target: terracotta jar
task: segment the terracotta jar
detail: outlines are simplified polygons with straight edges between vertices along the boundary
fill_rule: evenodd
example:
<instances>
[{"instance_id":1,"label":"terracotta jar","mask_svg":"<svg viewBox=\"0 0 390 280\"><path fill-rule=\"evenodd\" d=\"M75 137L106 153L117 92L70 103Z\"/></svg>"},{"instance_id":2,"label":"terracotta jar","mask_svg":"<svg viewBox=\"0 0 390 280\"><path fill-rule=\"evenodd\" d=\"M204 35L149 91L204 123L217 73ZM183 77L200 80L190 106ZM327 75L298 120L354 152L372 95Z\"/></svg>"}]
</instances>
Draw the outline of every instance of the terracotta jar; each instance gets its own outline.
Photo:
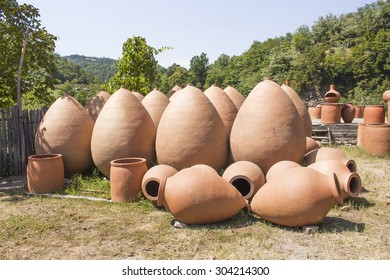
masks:
<instances>
[{"instance_id":1,"label":"terracotta jar","mask_svg":"<svg viewBox=\"0 0 390 280\"><path fill-rule=\"evenodd\" d=\"M320 148L320 144L319 142L315 140L310 137L306 137L306 147L305 154L306 154L313 150Z\"/></svg>"},{"instance_id":2,"label":"terracotta jar","mask_svg":"<svg viewBox=\"0 0 390 280\"><path fill-rule=\"evenodd\" d=\"M64 187L64 165L62 155L58 154L42 154L40 155L35 155L29 156L27 166L27 188L28 192L33 193L49 193L59 191Z\"/></svg>"},{"instance_id":3,"label":"terracotta jar","mask_svg":"<svg viewBox=\"0 0 390 280\"><path fill-rule=\"evenodd\" d=\"M231 184L242 194L244 198L250 201L256 193L265 182L265 177L261 169L255 164L251 162L247 161L239 161L230 165L224 172L222 177Z\"/></svg>"},{"instance_id":4,"label":"terracotta jar","mask_svg":"<svg viewBox=\"0 0 390 280\"><path fill-rule=\"evenodd\" d=\"M274 177L261 187L254 197L251 203L251 210L263 219L278 225L293 227L297 227L316 224L323 220L332 207L337 203L342 204L343 200L340 187L338 183L336 175L328 176L322 174L312 169L303 167L296 167L285 171L282 176Z\"/></svg>"},{"instance_id":5,"label":"terracotta jar","mask_svg":"<svg viewBox=\"0 0 390 280\"><path fill-rule=\"evenodd\" d=\"M301 165L297 163L292 161L284 160L285 161L280 161L274 164L268 171L266 175L266 181L268 181L272 179L272 178L276 178L280 176L285 176L283 175L285 171L296 167L301 167Z\"/></svg>"},{"instance_id":6,"label":"terracotta jar","mask_svg":"<svg viewBox=\"0 0 390 280\"><path fill-rule=\"evenodd\" d=\"M232 101L226 93L220 88L216 86L212 85L212 86L205 90L204 94L205 94L214 106L216 110L221 118L226 129L228 137L230 135L231 129L235 118L238 111L236 107Z\"/></svg>"},{"instance_id":7,"label":"terracotta jar","mask_svg":"<svg viewBox=\"0 0 390 280\"><path fill-rule=\"evenodd\" d=\"M301 119L302 124L304 127L307 138L312 136L312 123L311 118L309 114L308 109L305 104L295 90L289 86L288 82L287 80L285 85L284 83L281 87L291 99L295 106Z\"/></svg>"},{"instance_id":8,"label":"terracotta jar","mask_svg":"<svg viewBox=\"0 0 390 280\"><path fill-rule=\"evenodd\" d=\"M214 106L202 91L192 86L188 86L181 90L175 99L166 108L162 116L157 130L156 143L156 152L159 163L170 165L178 170L198 164L206 164L218 171L225 166L228 156L228 139L226 129Z\"/></svg>"},{"instance_id":9,"label":"terracotta jar","mask_svg":"<svg viewBox=\"0 0 390 280\"><path fill-rule=\"evenodd\" d=\"M390 154L390 124L367 124L365 129L364 140L364 148L366 152L373 155L382 156Z\"/></svg>"},{"instance_id":10,"label":"terracotta jar","mask_svg":"<svg viewBox=\"0 0 390 280\"><path fill-rule=\"evenodd\" d=\"M346 123L352 123L352 122L355 117L356 110L354 105L350 103L345 103L347 104L343 104L341 110L341 116L345 124Z\"/></svg>"},{"instance_id":11,"label":"terracotta jar","mask_svg":"<svg viewBox=\"0 0 390 280\"><path fill-rule=\"evenodd\" d=\"M171 90L171 94L169 98L170 102L172 102L178 95L182 89L181 87L177 86L176 86Z\"/></svg>"},{"instance_id":12,"label":"terracotta jar","mask_svg":"<svg viewBox=\"0 0 390 280\"><path fill-rule=\"evenodd\" d=\"M324 124L336 124L340 123L341 119L341 104L337 103L323 103L321 109L321 123Z\"/></svg>"},{"instance_id":13,"label":"terracotta jar","mask_svg":"<svg viewBox=\"0 0 390 280\"><path fill-rule=\"evenodd\" d=\"M308 168L311 168L325 175L331 176L333 173L336 174L338 180L342 191L343 198L345 199L349 197L357 197L362 189L362 185L360 176L355 172L351 172L346 165L344 165L341 161L335 160L323 160L325 161L320 161L309 165Z\"/></svg>"},{"instance_id":14,"label":"terracotta jar","mask_svg":"<svg viewBox=\"0 0 390 280\"><path fill-rule=\"evenodd\" d=\"M105 176L110 177L110 161L120 158L137 157L146 159L148 166L152 166L155 161L155 147L154 147L156 131L154 124L148 112L138 99L133 95L131 91L121 88L112 95L103 108L96 121L93 131L91 142L91 149L94 163Z\"/></svg>"},{"instance_id":15,"label":"terracotta jar","mask_svg":"<svg viewBox=\"0 0 390 280\"><path fill-rule=\"evenodd\" d=\"M37 129L35 136L35 149L37 154L61 154L64 162L65 176L70 176L76 173L83 173L90 169L93 165L91 154L91 137L94 125L94 122L84 107L75 99L67 94L65 94L56 100L50 107L41 121Z\"/></svg>"},{"instance_id":16,"label":"terracotta jar","mask_svg":"<svg viewBox=\"0 0 390 280\"><path fill-rule=\"evenodd\" d=\"M368 124L364 123L360 123L358 124L357 139L357 146L363 148L364 146L364 142L366 126Z\"/></svg>"},{"instance_id":17,"label":"terracotta jar","mask_svg":"<svg viewBox=\"0 0 390 280\"><path fill-rule=\"evenodd\" d=\"M336 92L335 85L333 84L330 85L330 89L326 94L325 92L324 98L326 102L331 103L335 103L339 102L341 95L337 90Z\"/></svg>"},{"instance_id":18,"label":"terracotta jar","mask_svg":"<svg viewBox=\"0 0 390 280\"><path fill-rule=\"evenodd\" d=\"M170 92L170 96L171 96L176 92L182 89L179 85L175 85L171 90Z\"/></svg>"},{"instance_id":19,"label":"terracotta jar","mask_svg":"<svg viewBox=\"0 0 390 280\"><path fill-rule=\"evenodd\" d=\"M219 222L229 218L235 215L248 204L238 190L221 177L213 170L202 167L192 167L183 169L167 179L166 184L160 186L158 196L157 205L163 205L173 215L175 219L187 224L206 224Z\"/></svg>"},{"instance_id":20,"label":"terracotta jar","mask_svg":"<svg viewBox=\"0 0 390 280\"><path fill-rule=\"evenodd\" d=\"M364 106L358 105L353 106L355 107L355 118L363 118L364 108Z\"/></svg>"},{"instance_id":21,"label":"terracotta jar","mask_svg":"<svg viewBox=\"0 0 390 280\"><path fill-rule=\"evenodd\" d=\"M366 105L364 111L364 123L371 124L380 124L385 122L385 110L384 105Z\"/></svg>"},{"instance_id":22,"label":"terracotta jar","mask_svg":"<svg viewBox=\"0 0 390 280\"><path fill-rule=\"evenodd\" d=\"M158 193L160 186L162 182L166 182L166 178L168 178L178 172L177 171L176 169L170 166L162 164L151 167L147 172L146 172L142 180L142 191L145 197L150 200L153 201L157 201L158 197Z\"/></svg>"},{"instance_id":23,"label":"terracotta jar","mask_svg":"<svg viewBox=\"0 0 390 280\"><path fill-rule=\"evenodd\" d=\"M321 106L317 107L310 107L308 108L308 112L310 116L311 120L317 119L321 119Z\"/></svg>"},{"instance_id":24,"label":"terracotta jar","mask_svg":"<svg viewBox=\"0 0 390 280\"><path fill-rule=\"evenodd\" d=\"M265 174L274 163L283 160L300 161L304 154L306 146L306 140L305 131L298 113L293 103L278 84L269 80L264 80L257 85L250 93L239 110L233 125L230 138L231 151L233 159L237 161L243 160L250 161L258 165Z\"/></svg>"},{"instance_id":25,"label":"terracotta jar","mask_svg":"<svg viewBox=\"0 0 390 280\"><path fill-rule=\"evenodd\" d=\"M351 172L355 172L357 171L357 167L356 162L352 159L348 159L346 154L345 152L338 149L327 147L322 147L322 148L314 150L305 155L304 160L305 165L309 165L315 162L317 162L325 160L337 160L341 161L344 165L346 165Z\"/></svg>"},{"instance_id":26,"label":"terracotta jar","mask_svg":"<svg viewBox=\"0 0 390 280\"><path fill-rule=\"evenodd\" d=\"M89 102L86 107L87 112L89 113L93 120L95 122L99 114L107 100L109 99L111 95L108 92L104 91L100 91L100 92L94 95Z\"/></svg>"},{"instance_id":27,"label":"terracotta jar","mask_svg":"<svg viewBox=\"0 0 390 280\"><path fill-rule=\"evenodd\" d=\"M382 98L385 103L386 103L390 101L390 90L386 90L383 94Z\"/></svg>"},{"instance_id":28,"label":"terracotta jar","mask_svg":"<svg viewBox=\"0 0 390 280\"><path fill-rule=\"evenodd\" d=\"M390 125L390 100L387 104L387 111L388 115L387 117L387 121Z\"/></svg>"},{"instance_id":29,"label":"terracotta jar","mask_svg":"<svg viewBox=\"0 0 390 280\"><path fill-rule=\"evenodd\" d=\"M142 158L123 158L119 159L116 159L110 162L111 166L110 173L110 184L111 198L113 202L131 202L137 200L138 196L141 191L141 185L143 177L148 169L146 164L146 160Z\"/></svg>"},{"instance_id":30,"label":"terracotta jar","mask_svg":"<svg viewBox=\"0 0 390 280\"><path fill-rule=\"evenodd\" d=\"M167 96L165 95L160 91L156 89L152 91L144 97L141 103L143 103L142 104L148 112L152 119L156 129L157 129L159 123L162 115L165 109L168 105L170 101L169 100Z\"/></svg>"},{"instance_id":31,"label":"terracotta jar","mask_svg":"<svg viewBox=\"0 0 390 280\"><path fill-rule=\"evenodd\" d=\"M223 90L226 94L227 94L234 104L237 109L238 111L245 100L245 98L238 90L233 87L229 85Z\"/></svg>"},{"instance_id":32,"label":"terracotta jar","mask_svg":"<svg viewBox=\"0 0 390 280\"><path fill-rule=\"evenodd\" d=\"M142 94L138 92L132 91L133 95L140 101L138 102L142 102L143 98L144 100L144 95L142 95Z\"/></svg>"}]
</instances>

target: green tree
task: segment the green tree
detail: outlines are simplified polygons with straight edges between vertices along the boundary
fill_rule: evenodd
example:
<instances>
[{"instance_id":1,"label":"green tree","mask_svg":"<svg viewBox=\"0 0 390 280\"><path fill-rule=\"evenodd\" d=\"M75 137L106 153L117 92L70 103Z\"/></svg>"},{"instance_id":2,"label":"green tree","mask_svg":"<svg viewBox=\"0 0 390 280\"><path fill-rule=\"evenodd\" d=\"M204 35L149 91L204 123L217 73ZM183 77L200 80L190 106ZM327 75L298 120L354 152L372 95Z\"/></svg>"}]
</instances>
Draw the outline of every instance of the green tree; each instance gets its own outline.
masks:
<instances>
[{"instance_id":1,"label":"green tree","mask_svg":"<svg viewBox=\"0 0 390 280\"><path fill-rule=\"evenodd\" d=\"M190 66L189 71L192 78L192 84L202 90L204 89L204 87L206 80L208 67L209 63L209 59L208 59L206 54L202 52L199 56L194 56L190 61Z\"/></svg>"},{"instance_id":2,"label":"green tree","mask_svg":"<svg viewBox=\"0 0 390 280\"><path fill-rule=\"evenodd\" d=\"M225 54L221 54L215 62L209 67L205 84L205 88L209 87L213 84L218 86L222 88L225 88L228 84L226 80L227 73L230 61L230 57L229 56Z\"/></svg>"}]
</instances>

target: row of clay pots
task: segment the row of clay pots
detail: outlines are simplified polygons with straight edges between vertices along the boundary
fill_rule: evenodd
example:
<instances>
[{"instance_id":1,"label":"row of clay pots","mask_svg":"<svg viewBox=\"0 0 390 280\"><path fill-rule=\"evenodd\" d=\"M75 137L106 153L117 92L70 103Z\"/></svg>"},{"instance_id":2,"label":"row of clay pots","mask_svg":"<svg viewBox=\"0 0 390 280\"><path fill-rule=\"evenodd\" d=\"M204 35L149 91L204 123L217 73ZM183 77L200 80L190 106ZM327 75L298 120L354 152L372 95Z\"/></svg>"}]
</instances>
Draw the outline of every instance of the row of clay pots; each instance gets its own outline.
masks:
<instances>
[{"instance_id":1,"label":"row of clay pots","mask_svg":"<svg viewBox=\"0 0 390 280\"><path fill-rule=\"evenodd\" d=\"M344 109L344 114L343 111L344 106L342 106L341 117L344 121L345 123L352 122L354 118L363 118L364 106L359 105L352 105L351 103L347 103L348 106ZM311 120L317 119L321 119L321 112L322 104L319 104L315 107L309 107L308 110ZM355 112L353 118L352 117L351 118L353 110ZM353 106L354 108L355 109L350 108ZM337 120L338 122L338 117Z\"/></svg>"}]
</instances>

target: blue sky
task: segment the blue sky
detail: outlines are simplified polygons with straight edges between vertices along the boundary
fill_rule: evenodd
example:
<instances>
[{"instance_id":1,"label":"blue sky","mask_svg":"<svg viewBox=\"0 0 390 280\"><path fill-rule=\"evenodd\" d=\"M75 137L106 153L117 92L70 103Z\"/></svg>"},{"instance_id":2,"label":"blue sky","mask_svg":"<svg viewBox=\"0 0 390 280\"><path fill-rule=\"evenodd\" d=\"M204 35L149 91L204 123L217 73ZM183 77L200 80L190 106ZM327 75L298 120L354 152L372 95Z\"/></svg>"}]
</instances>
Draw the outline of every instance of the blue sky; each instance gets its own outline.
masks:
<instances>
[{"instance_id":1,"label":"blue sky","mask_svg":"<svg viewBox=\"0 0 390 280\"><path fill-rule=\"evenodd\" d=\"M175 62L187 67L191 58L205 51L211 63L223 53L230 55L240 55L250 47L253 42L284 35L289 32L293 33L299 26L304 25L312 26L319 17L331 13L335 15L357 11L357 8L377 1L359 0L329 0L325 1L305 0L286 1L276 0L267 1L257 0L153 0L105 0L21 0L17 2L31 4L40 10L41 19L42 23L50 33L60 38L56 43L56 52L62 55L78 54L87 56L108 57L116 59L120 57L122 52L122 45L130 36L141 36L146 38L148 44L156 48L163 46L169 46L174 48L156 56L159 63L166 67Z\"/></svg>"}]
</instances>

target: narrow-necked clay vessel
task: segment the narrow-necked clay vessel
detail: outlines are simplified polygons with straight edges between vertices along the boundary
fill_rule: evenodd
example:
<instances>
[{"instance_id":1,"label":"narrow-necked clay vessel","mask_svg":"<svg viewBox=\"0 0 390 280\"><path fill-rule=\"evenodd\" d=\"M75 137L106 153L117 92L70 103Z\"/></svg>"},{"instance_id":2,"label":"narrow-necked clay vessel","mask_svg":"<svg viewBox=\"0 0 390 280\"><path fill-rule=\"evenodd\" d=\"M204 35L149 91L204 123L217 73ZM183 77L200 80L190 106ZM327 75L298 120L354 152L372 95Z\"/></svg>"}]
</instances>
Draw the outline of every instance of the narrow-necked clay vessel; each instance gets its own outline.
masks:
<instances>
[{"instance_id":1,"label":"narrow-necked clay vessel","mask_svg":"<svg viewBox=\"0 0 390 280\"><path fill-rule=\"evenodd\" d=\"M218 171L225 165L228 155L228 139L225 127L215 108L208 98L204 95L202 91L192 86L188 86L178 92L177 96L166 108L162 116L157 130L156 143L156 152L159 163L170 165L178 170L198 164L206 164Z\"/></svg>"},{"instance_id":2,"label":"narrow-necked clay vessel","mask_svg":"<svg viewBox=\"0 0 390 280\"><path fill-rule=\"evenodd\" d=\"M205 168L192 167L183 169L167 179L166 183L164 187L160 186L159 191L157 205L163 205L173 215L175 219L187 224L206 224L219 222L229 218L235 215L248 204L238 190L221 177L213 170Z\"/></svg>"},{"instance_id":3,"label":"narrow-necked clay vessel","mask_svg":"<svg viewBox=\"0 0 390 280\"><path fill-rule=\"evenodd\" d=\"M363 118L364 110L364 106L360 105L356 105L354 106L355 108L355 118Z\"/></svg>"},{"instance_id":4,"label":"narrow-necked clay vessel","mask_svg":"<svg viewBox=\"0 0 390 280\"><path fill-rule=\"evenodd\" d=\"M163 182L165 183L167 178L168 178L178 172L177 171L176 169L170 166L162 164L151 167L147 172L146 172L142 180L142 191L145 197L150 200L153 201L157 201L158 197L158 193L161 183Z\"/></svg>"},{"instance_id":5,"label":"narrow-necked clay vessel","mask_svg":"<svg viewBox=\"0 0 390 280\"><path fill-rule=\"evenodd\" d=\"M138 99L141 103L144 98L144 94L143 96L142 94L138 92L132 91L132 92L137 99Z\"/></svg>"},{"instance_id":6,"label":"narrow-necked clay vessel","mask_svg":"<svg viewBox=\"0 0 390 280\"><path fill-rule=\"evenodd\" d=\"M251 162L247 161L239 161L230 165L224 172L222 177L231 184L242 194L244 198L250 201L256 193L265 182L265 177L261 169L255 164Z\"/></svg>"},{"instance_id":7,"label":"narrow-necked clay vessel","mask_svg":"<svg viewBox=\"0 0 390 280\"><path fill-rule=\"evenodd\" d=\"M384 105L366 105L364 111L363 117L364 119L364 123L371 124L381 124L385 122L385 110Z\"/></svg>"},{"instance_id":8,"label":"narrow-necked clay vessel","mask_svg":"<svg viewBox=\"0 0 390 280\"><path fill-rule=\"evenodd\" d=\"M346 123L352 123L352 122L355 117L356 110L354 105L350 103L345 103L347 104L343 104L341 110L341 116L345 124Z\"/></svg>"},{"instance_id":9,"label":"narrow-necked clay vessel","mask_svg":"<svg viewBox=\"0 0 390 280\"><path fill-rule=\"evenodd\" d=\"M226 94L227 94L234 104L236 107L238 111L245 100L245 98L238 90L233 87L229 85L223 90Z\"/></svg>"},{"instance_id":10,"label":"narrow-necked clay vessel","mask_svg":"<svg viewBox=\"0 0 390 280\"><path fill-rule=\"evenodd\" d=\"M331 176L334 173L337 177L341 187L342 193L344 199L350 197L357 197L362 189L362 185L360 176L355 172L351 172L346 165L344 165L341 161L335 160L323 160L325 161L320 161L309 165L308 168L311 168L325 175Z\"/></svg>"},{"instance_id":11,"label":"narrow-necked clay vessel","mask_svg":"<svg viewBox=\"0 0 390 280\"><path fill-rule=\"evenodd\" d=\"M383 93L382 98L385 103L386 103L390 101L390 90L387 90Z\"/></svg>"},{"instance_id":12,"label":"narrow-necked clay vessel","mask_svg":"<svg viewBox=\"0 0 390 280\"><path fill-rule=\"evenodd\" d=\"M91 143L92 156L96 166L105 176L109 177L110 173L110 161L120 158L136 157L145 158L149 167L155 162L155 150L154 146L155 140L156 130L150 115L140 101L135 97L131 91L121 88L112 95L103 108L96 121L93 131Z\"/></svg>"},{"instance_id":13,"label":"narrow-necked clay vessel","mask_svg":"<svg viewBox=\"0 0 390 280\"><path fill-rule=\"evenodd\" d=\"M367 124L365 129L364 142L364 147L365 151L373 155L383 156L390 154L390 124Z\"/></svg>"},{"instance_id":14,"label":"narrow-necked clay vessel","mask_svg":"<svg viewBox=\"0 0 390 280\"><path fill-rule=\"evenodd\" d=\"M95 122L99 114L107 100L109 99L111 95L108 92L104 91L100 91L100 92L94 95L89 102L86 107L88 113L89 113L93 120Z\"/></svg>"},{"instance_id":15,"label":"narrow-necked clay vessel","mask_svg":"<svg viewBox=\"0 0 390 280\"><path fill-rule=\"evenodd\" d=\"M306 149L305 154L306 154L313 150L320 148L320 144L319 142L315 140L310 137L306 137Z\"/></svg>"},{"instance_id":16,"label":"narrow-necked clay vessel","mask_svg":"<svg viewBox=\"0 0 390 280\"><path fill-rule=\"evenodd\" d=\"M326 94L325 92L324 98L326 102L331 103L335 103L339 102L341 95L337 90L336 92L335 85L333 84L330 85L330 89Z\"/></svg>"},{"instance_id":17,"label":"narrow-necked clay vessel","mask_svg":"<svg viewBox=\"0 0 390 280\"><path fill-rule=\"evenodd\" d=\"M289 86L289 82L287 80L286 83L281 86L281 87L291 99L295 106L301 119L301 121L304 127L305 131L307 137L311 137L312 133L312 122L310 116L308 112L308 109L305 104L295 90Z\"/></svg>"},{"instance_id":18,"label":"narrow-necked clay vessel","mask_svg":"<svg viewBox=\"0 0 390 280\"><path fill-rule=\"evenodd\" d=\"M285 176L283 175L285 171L296 167L301 167L301 165L295 162L287 160L282 160L284 161L280 161L271 166L266 175L266 181L268 181L272 179L272 178L276 178L279 176Z\"/></svg>"},{"instance_id":19,"label":"narrow-necked clay vessel","mask_svg":"<svg viewBox=\"0 0 390 280\"><path fill-rule=\"evenodd\" d=\"M323 106L318 106L314 107L310 107L308 108L308 112L310 116L311 120L317 119L321 119L321 107Z\"/></svg>"},{"instance_id":20,"label":"narrow-necked clay vessel","mask_svg":"<svg viewBox=\"0 0 390 280\"><path fill-rule=\"evenodd\" d=\"M64 162L65 176L69 176L76 173L83 173L92 167L93 163L91 155L91 137L94 125L94 122L84 107L75 99L67 94L65 94L56 100L50 107L41 121L35 135L35 149L37 154L61 154Z\"/></svg>"},{"instance_id":21,"label":"narrow-necked clay vessel","mask_svg":"<svg viewBox=\"0 0 390 280\"><path fill-rule=\"evenodd\" d=\"M159 122L161 118L162 114L169 103L169 98L160 91L156 89L155 89L152 91L144 97L141 103L142 103L150 115L156 128L157 129Z\"/></svg>"},{"instance_id":22,"label":"narrow-necked clay vessel","mask_svg":"<svg viewBox=\"0 0 390 280\"><path fill-rule=\"evenodd\" d=\"M358 124L357 139L357 146L363 148L364 146L365 132L367 123L360 123Z\"/></svg>"},{"instance_id":23,"label":"narrow-necked clay vessel","mask_svg":"<svg viewBox=\"0 0 390 280\"><path fill-rule=\"evenodd\" d=\"M230 139L231 150L233 159L237 161L243 160L250 161L258 165L265 174L274 163L283 160L300 161L304 154L306 146L306 140L305 131L296 108L291 100L285 93L279 85L270 80L264 80L257 85L246 98L237 115L232 128Z\"/></svg>"},{"instance_id":24,"label":"narrow-necked clay vessel","mask_svg":"<svg viewBox=\"0 0 390 280\"><path fill-rule=\"evenodd\" d=\"M305 155L304 159L304 163L307 165L313 164L312 163L324 160L337 160L341 161L344 165L346 165L351 172L355 172L357 171L357 167L356 162L352 159L348 159L347 156L345 152L338 149L327 147L323 147L312 151Z\"/></svg>"},{"instance_id":25,"label":"narrow-necked clay vessel","mask_svg":"<svg viewBox=\"0 0 390 280\"><path fill-rule=\"evenodd\" d=\"M323 103L321 107L321 123L324 124L337 124L341 122L341 104L337 103Z\"/></svg>"},{"instance_id":26,"label":"narrow-necked clay vessel","mask_svg":"<svg viewBox=\"0 0 390 280\"><path fill-rule=\"evenodd\" d=\"M336 175L328 176L322 174L310 168L301 167L297 167L284 171L283 176L279 176L270 180L260 188L252 200L251 205L251 210L263 219L282 226L297 227L316 224L323 220L332 207L337 203L342 204L343 200L341 190Z\"/></svg>"}]
</instances>

